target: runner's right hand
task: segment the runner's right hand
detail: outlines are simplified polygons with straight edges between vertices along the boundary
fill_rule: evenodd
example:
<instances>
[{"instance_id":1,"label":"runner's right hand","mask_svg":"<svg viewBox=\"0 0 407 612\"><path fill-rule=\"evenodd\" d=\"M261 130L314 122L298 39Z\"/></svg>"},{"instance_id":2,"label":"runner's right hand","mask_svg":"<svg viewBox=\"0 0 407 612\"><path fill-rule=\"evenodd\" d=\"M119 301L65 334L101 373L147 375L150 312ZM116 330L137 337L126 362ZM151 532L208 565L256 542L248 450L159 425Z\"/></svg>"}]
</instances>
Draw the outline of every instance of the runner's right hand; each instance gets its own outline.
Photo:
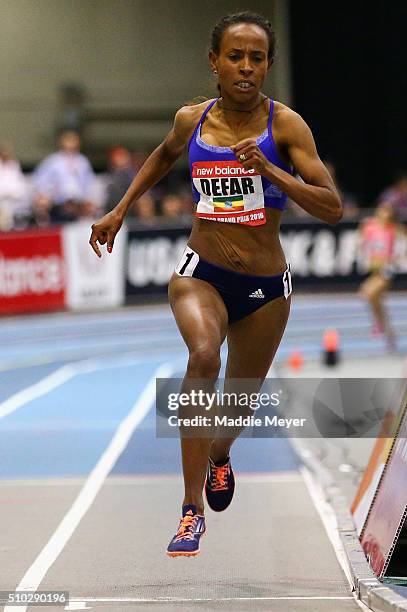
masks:
<instances>
[{"instance_id":1,"label":"runner's right hand","mask_svg":"<svg viewBox=\"0 0 407 612\"><path fill-rule=\"evenodd\" d=\"M122 225L123 221L123 217L114 210L112 210L92 225L92 231L89 243L98 257L101 257L101 252L99 248L98 243L102 245L107 243L107 249L110 254L112 251L115 237Z\"/></svg>"}]
</instances>

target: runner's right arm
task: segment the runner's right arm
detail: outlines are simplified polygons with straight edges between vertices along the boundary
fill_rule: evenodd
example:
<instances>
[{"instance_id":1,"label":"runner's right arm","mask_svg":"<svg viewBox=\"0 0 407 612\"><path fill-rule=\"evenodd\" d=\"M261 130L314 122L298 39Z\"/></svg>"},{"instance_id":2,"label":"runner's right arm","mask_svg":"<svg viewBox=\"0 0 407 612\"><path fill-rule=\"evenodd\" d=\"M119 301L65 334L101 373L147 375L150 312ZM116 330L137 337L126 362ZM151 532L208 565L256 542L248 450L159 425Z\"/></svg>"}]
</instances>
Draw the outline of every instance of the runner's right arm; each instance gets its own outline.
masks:
<instances>
[{"instance_id":1,"label":"runner's right arm","mask_svg":"<svg viewBox=\"0 0 407 612\"><path fill-rule=\"evenodd\" d=\"M98 244L107 244L108 253L112 251L115 236L120 229L126 214L133 203L167 174L181 155L193 132L199 113L196 106L187 106L182 108L176 113L173 127L163 142L151 153L134 179L122 199L115 208L92 225L92 231L89 243L97 255L101 258L101 252Z\"/></svg>"}]
</instances>

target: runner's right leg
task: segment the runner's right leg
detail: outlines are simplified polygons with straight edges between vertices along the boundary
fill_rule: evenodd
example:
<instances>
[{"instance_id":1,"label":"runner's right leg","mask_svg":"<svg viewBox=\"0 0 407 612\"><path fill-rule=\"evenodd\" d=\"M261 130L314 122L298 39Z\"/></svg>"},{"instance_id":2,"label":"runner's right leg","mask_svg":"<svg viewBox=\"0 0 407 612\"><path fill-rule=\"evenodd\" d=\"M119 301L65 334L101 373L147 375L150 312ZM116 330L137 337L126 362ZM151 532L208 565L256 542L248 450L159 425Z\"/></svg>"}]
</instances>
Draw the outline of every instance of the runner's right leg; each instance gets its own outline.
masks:
<instances>
[{"instance_id":1,"label":"runner's right leg","mask_svg":"<svg viewBox=\"0 0 407 612\"><path fill-rule=\"evenodd\" d=\"M213 390L220 368L220 349L227 332L228 318L225 305L217 290L205 281L189 277L180 277L174 273L169 285L169 298L171 307L181 334L188 348L189 356L187 371L183 383L183 391L187 392L195 388L193 379L204 379L206 385ZM204 509L203 498L203 490L210 448L212 441L210 437L198 438L189 438L181 437L182 458L185 492L183 506L193 504L198 514L203 514Z\"/></svg>"},{"instance_id":2,"label":"runner's right leg","mask_svg":"<svg viewBox=\"0 0 407 612\"><path fill-rule=\"evenodd\" d=\"M391 327L383 301L384 294L388 289L390 285L390 281L377 274L374 274L365 281L361 286L360 290L362 294L367 300L370 306L376 325L376 329L380 332L386 334L387 340L391 346L394 342L394 333Z\"/></svg>"}]
</instances>

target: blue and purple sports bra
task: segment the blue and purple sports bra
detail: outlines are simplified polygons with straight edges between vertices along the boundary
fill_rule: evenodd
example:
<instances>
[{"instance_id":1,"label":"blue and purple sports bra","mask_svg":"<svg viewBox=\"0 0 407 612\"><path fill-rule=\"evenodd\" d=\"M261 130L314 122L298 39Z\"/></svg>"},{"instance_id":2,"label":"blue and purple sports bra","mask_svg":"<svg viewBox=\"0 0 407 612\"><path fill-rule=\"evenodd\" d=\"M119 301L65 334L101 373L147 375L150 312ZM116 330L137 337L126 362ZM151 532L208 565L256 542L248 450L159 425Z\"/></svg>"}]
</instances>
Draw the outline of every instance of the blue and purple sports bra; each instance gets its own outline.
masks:
<instances>
[{"instance_id":1,"label":"blue and purple sports bra","mask_svg":"<svg viewBox=\"0 0 407 612\"><path fill-rule=\"evenodd\" d=\"M189 162L194 199L197 205L196 212L197 217L210 220L254 226L266 223L265 207L284 210L287 196L265 177L260 175L253 169L247 171L237 159L229 147L220 147L207 144L201 138L201 126L207 114L218 99L214 99L207 107L203 113L189 143ZM270 162L291 174L293 170L280 159L272 134L272 121L274 106L274 101L270 99L270 108L267 128L256 140L258 146L265 156Z\"/></svg>"}]
</instances>

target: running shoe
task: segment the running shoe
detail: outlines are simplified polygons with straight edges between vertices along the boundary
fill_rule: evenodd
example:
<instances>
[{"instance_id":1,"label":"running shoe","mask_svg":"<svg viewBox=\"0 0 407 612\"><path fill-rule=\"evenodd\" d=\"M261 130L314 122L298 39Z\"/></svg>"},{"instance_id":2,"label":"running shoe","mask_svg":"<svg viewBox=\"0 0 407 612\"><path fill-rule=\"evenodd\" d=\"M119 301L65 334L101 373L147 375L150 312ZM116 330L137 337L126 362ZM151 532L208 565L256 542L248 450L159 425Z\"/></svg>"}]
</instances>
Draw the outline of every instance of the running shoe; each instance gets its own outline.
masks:
<instances>
[{"instance_id":1,"label":"running shoe","mask_svg":"<svg viewBox=\"0 0 407 612\"><path fill-rule=\"evenodd\" d=\"M182 515L177 532L169 544L166 552L168 556L174 557L179 556L196 556L200 551L200 538L205 532L205 516L197 514L195 505L185 505L182 509Z\"/></svg>"},{"instance_id":2,"label":"running shoe","mask_svg":"<svg viewBox=\"0 0 407 612\"><path fill-rule=\"evenodd\" d=\"M205 487L206 498L211 509L217 512L225 510L230 504L233 497L235 486L235 482L233 470L230 461L230 457L228 457L226 463L221 464L213 462L213 460L209 457Z\"/></svg>"}]
</instances>

